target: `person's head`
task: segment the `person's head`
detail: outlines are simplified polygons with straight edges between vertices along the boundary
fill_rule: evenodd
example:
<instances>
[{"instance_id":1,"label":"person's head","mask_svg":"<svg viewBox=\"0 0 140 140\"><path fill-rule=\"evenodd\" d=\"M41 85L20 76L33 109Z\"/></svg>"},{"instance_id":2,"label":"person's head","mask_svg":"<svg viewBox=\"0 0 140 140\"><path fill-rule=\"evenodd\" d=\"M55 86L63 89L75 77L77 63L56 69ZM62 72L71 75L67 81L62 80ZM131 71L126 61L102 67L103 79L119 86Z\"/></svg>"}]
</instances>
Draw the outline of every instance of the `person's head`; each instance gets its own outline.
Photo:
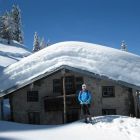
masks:
<instances>
[{"instance_id":1,"label":"person's head","mask_svg":"<svg viewBox=\"0 0 140 140\"><path fill-rule=\"evenodd\" d=\"M86 90L86 84L82 84L82 90Z\"/></svg>"}]
</instances>

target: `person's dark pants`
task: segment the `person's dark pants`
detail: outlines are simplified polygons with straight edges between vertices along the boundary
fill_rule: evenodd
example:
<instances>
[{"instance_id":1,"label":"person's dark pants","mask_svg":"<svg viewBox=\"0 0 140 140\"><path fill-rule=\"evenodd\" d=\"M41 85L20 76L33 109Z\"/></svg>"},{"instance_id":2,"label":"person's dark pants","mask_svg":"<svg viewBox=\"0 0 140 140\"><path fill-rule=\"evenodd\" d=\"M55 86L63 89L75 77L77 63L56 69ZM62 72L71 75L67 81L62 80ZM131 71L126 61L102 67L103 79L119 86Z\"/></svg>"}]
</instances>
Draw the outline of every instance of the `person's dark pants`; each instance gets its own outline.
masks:
<instances>
[{"instance_id":1,"label":"person's dark pants","mask_svg":"<svg viewBox=\"0 0 140 140\"><path fill-rule=\"evenodd\" d=\"M81 110L83 114L85 117L85 122L87 123L88 122L87 117L89 117L90 122L91 120L91 115L89 110L90 106L90 104L81 104Z\"/></svg>"}]
</instances>

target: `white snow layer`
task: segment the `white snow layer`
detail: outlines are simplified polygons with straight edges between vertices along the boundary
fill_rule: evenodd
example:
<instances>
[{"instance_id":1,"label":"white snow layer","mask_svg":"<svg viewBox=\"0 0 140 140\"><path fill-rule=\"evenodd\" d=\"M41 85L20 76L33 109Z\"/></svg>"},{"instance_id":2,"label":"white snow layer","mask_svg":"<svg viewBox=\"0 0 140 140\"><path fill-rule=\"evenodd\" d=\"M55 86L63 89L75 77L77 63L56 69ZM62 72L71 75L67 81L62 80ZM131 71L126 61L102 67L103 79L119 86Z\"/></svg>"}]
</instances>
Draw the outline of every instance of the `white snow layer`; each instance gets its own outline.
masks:
<instances>
[{"instance_id":1,"label":"white snow layer","mask_svg":"<svg viewBox=\"0 0 140 140\"><path fill-rule=\"evenodd\" d=\"M11 41L10 45L9 43L8 45L5 39L1 39L0 37L0 67L1 69L7 67L7 66L16 62L27 56L31 54L24 46L15 41Z\"/></svg>"},{"instance_id":2,"label":"white snow layer","mask_svg":"<svg viewBox=\"0 0 140 140\"><path fill-rule=\"evenodd\" d=\"M0 121L0 140L37 140L35 139L40 140L140 140L140 121L139 119L122 116L100 116L100 117L93 118L98 122L93 125L91 124L86 124L80 121L76 122L70 124L49 126L47 125L32 125L15 123L3 121Z\"/></svg>"},{"instance_id":3,"label":"white snow layer","mask_svg":"<svg viewBox=\"0 0 140 140\"><path fill-rule=\"evenodd\" d=\"M16 63L11 65L5 69L1 75L0 80L1 84L0 85L0 90L2 91L12 87L16 85L19 85L24 83L38 76L47 72L50 72L59 67L63 65L65 65L95 73L96 74L103 75L115 80L119 80L130 83L135 85L140 86L140 56L130 53L100 45L82 42L70 41L66 41L68 42L63 42L57 43L29 56Z\"/></svg>"}]
</instances>

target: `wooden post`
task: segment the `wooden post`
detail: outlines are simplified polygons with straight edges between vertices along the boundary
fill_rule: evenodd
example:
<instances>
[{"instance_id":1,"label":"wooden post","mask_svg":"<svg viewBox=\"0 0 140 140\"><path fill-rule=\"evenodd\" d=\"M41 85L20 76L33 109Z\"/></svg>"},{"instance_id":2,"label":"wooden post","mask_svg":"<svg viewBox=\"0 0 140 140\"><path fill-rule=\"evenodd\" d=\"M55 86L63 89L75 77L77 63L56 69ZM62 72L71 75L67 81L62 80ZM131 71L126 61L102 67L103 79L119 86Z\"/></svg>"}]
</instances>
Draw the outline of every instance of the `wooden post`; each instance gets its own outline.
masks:
<instances>
[{"instance_id":1,"label":"wooden post","mask_svg":"<svg viewBox=\"0 0 140 140\"><path fill-rule=\"evenodd\" d=\"M0 120L3 120L4 116L3 107L3 98L0 98Z\"/></svg>"},{"instance_id":2,"label":"wooden post","mask_svg":"<svg viewBox=\"0 0 140 140\"><path fill-rule=\"evenodd\" d=\"M137 117L137 109L138 111L137 104L137 100L136 95L137 97L136 93L137 95L137 90L136 89L132 89L134 101L135 113L135 117Z\"/></svg>"},{"instance_id":3,"label":"wooden post","mask_svg":"<svg viewBox=\"0 0 140 140\"><path fill-rule=\"evenodd\" d=\"M67 117L66 114L67 116L66 112L67 114L66 109L66 96L65 83L65 69L62 70L63 78L63 102L64 108L63 113L64 117L63 115L64 119L64 123L68 122L67 121Z\"/></svg>"}]
</instances>

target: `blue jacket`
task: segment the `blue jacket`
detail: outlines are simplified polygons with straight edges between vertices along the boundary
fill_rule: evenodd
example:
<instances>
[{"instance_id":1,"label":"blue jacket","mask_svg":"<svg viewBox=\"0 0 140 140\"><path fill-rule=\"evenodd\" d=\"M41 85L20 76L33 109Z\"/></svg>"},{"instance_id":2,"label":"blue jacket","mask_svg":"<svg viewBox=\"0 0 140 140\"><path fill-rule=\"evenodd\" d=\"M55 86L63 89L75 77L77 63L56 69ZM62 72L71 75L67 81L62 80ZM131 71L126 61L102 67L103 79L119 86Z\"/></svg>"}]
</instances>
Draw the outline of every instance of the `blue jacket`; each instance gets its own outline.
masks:
<instances>
[{"instance_id":1,"label":"blue jacket","mask_svg":"<svg viewBox=\"0 0 140 140\"><path fill-rule=\"evenodd\" d=\"M78 99L81 105L82 104L90 104L91 102L91 93L87 90L84 91L82 90L79 92Z\"/></svg>"}]
</instances>

